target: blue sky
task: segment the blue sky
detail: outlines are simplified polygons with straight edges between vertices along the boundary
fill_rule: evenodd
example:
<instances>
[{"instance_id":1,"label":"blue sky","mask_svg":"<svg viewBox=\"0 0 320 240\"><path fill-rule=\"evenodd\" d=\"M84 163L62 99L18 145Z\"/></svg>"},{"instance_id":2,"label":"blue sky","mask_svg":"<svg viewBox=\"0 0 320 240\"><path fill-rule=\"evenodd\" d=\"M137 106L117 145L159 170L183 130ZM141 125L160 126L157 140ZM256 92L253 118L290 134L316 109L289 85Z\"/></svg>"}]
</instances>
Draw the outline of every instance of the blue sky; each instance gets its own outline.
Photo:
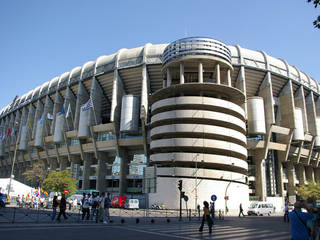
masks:
<instances>
[{"instance_id":1,"label":"blue sky","mask_svg":"<svg viewBox=\"0 0 320 240\"><path fill-rule=\"evenodd\" d=\"M49 80L91 60L96 60L99 56L112 54L123 48L132 48L142 46L149 42L153 44L166 43L188 36L205 36L215 38L224 42L229 45L238 44L243 47L255 50L262 50L271 56L285 59L289 64L294 65L318 81L320 81L320 66L319 62L320 50L320 30L313 29L312 22L320 13L320 8L316 9L304 0L270 0L266 1L250 0L227 1L209 0L163 0L159 1L145 0L120 0L116 1L98 0L57 0L53 1L45 0L0 0L0 73L2 90L0 96L0 109L11 103L16 95L20 96Z\"/></svg>"}]
</instances>

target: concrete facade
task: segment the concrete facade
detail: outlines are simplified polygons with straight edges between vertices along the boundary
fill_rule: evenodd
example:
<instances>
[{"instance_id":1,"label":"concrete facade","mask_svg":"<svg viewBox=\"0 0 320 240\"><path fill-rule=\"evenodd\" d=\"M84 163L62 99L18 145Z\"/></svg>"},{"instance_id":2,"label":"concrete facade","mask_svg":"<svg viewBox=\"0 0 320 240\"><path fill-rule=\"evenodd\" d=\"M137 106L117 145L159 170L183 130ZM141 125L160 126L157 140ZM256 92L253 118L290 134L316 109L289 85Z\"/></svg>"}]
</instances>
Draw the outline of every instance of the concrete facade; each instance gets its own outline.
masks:
<instances>
[{"instance_id":1,"label":"concrete facade","mask_svg":"<svg viewBox=\"0 0 320 240\"><path fill-rule=\"evenodd\" d=\"M10 177L15 151L14 176L24 182L22 174L33 162L43 162L49 171L69 169L78 180L80 189L95 189L142 198L150 206L155 203L163 204L170 208L177 208L179 204L178 180L183 180L183 190L189 198L188 204L191 209L214 194L218 196L216 208L237 211L239 200L245 206L252 200L265 200L269 197L286 197L296 195L295 186L320 180L319 156L320 134L320 91L318 82L285 61L272 57L261 51L255 51L235 46L228 46L221 42L210 38L186 38L167 44L154 45L150 44L133 49L122 49L112 55L100 57L51 80L19 97L0 111L0 177ZM150 175L147 169L156 165L155 176Z\"/></svg>"}]
</instances>

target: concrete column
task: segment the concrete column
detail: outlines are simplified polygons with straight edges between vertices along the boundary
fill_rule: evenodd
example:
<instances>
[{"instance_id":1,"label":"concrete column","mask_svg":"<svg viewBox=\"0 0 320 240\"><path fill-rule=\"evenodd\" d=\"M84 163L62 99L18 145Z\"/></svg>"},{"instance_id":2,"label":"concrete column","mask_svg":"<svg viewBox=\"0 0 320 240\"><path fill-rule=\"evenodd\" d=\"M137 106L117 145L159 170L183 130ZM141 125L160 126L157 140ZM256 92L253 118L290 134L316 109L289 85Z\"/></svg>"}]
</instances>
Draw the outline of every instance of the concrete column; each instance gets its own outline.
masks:
<instances>
[{"instance_id":1,"label":"concrete column","mask_svg":"<svg viewBox=\"0 0 320 240\"><path fill-rule=\"evenodd\" d=\"M60 157L60 171L66 170L66 169L69 165L69 161L67 157L61 156Z\"/></svg>"},{"instance_id":2,"label":"concrete column","mask_svg":"<svg viewBox=\"0 0 320 240\"><path fill-rule=\"evenodd\" d=\"M278 169L276 177L277 191L278 191L277 193L282 197L284 197L284 192L283 175L283 165L281 161L279 159L277 162L277 167Z\"/></svg>"},{"instance_id":3,"label":"concrete column","mask_svg":"<svg viewBox=\"0 0 320 240\"><path fill-rule=\"evenodd\" d=\"M180 62L180 84L184 84L185 80L184 79L184 63L182 62Z\"/></svg>"},{"instance_id":4,"label":"concrete column","mask_svg":"<svg viewBox=\"0 0 320 240\"><path fill-rule=\"evenodd\" d=\"M126 177L129 171L128 164L129 162L127 152L123 150L119 150L119 156L118 156L120 159L120 166L119 183L119 194L122 195L127 192L127 181Z\"/></svg>"},{"instance_id":5,"label":"concrete column","mask_svg":"<svg viewBox=\"0 0 320 240\"><path fill-rule=\"evenodd\" d=\"M291 196L296 195L295 190L295 170L294 166L292 162L287 162L286 167L287 167L288 179L288 183L287 192L288 196Z\"/></svg>"},{"instance_id":6,"label":"concrete column","mask_svg":"<svg viewBox=\"0 0 320 240\"><path fill-rule=\"evenodd\" d=\"M55 158L50 158L49 161L50 170L53 171L51 170L56 170L59 166L58 160Z\"/></svg>"},{"instance_id":7,"label":"concrete column","mask_svg":"<svg viewBox=\"0 0 320 240\"><path fill-rule=\"evenodd\" d=\"M42 115L43 111L43 105L41 101L39 100L38 99L37 106L35 112L34 120L33 125L34 126L32 130L32 139L36 138L35 137L38 121L39 121Z\"/></svg>"},{"instance_id":8,"label":"concrete column","mask_svg":"<svg viewBox=\"0 0 320 240\"><path fill-rule=\"evenodd\" d=\"M79 165L79 169L78 170L80 169L81 161L81 156L79 155L71 155L70 158L71 163L70 164L70 169L71 173L74 178L78 179L78 176L79 178L77 171L76 173L77 169L74 167L77 165Z\"/></svg>"},{"instance_id":9,"label":"concrete column","mask_svg":"<svg viewBox=\"0 0 320 240\"><path fill-rule=\"evenodd\" d=\"M255 182L256 196L258 196L259 197L261 201L265 201L266 197L266 176L265 161L263 151L259 150L260 151L255 151L254 159L255 163L255 174L256 174L255 178Z\"/></svg>"},{"instance_id":10,"label":"concrete column","mask_svg":"<svg viewBox=\"0 0 320 240\"><path fill-rule=\"evenodd\" d=\"M221 79L220 74L221 76L220 71L220 66L218 63L216 66L216 80L217 84L221 84Z\"/></svg>"},{"instance_id":11,"label":"concrete column","mask_svg":"<svg viewBox=\"0 0 320 240\"><path fill-rule=\"evenodd\" d=\"M278 99L279 99L279 105L281 116L281 126L293 129L295 128L295 124L294 122L295 118L294 113L295 106L294 105L293 91L292 86L292 82L289 80L282 90Z\"/></svg>"},{"instance_id":12,"label":"concrete column","mask_svg":"<svg viewBox=\"0 0 320 240\"><path fill-rule=\"evenodd\" d=\"M306 181L306 179L305 168L303 164L297 164L296 167L296 171L299 182L300 185L304 185Z\"/></svg>"},{"instance_id":13,"label":"concrete column","mask_svg":"<svg viewBox=\"0 0 320 240\"><path fill-rule=\"evenodd\" d=\"M172 82L171 74L170 69L171 68L167 68L167 87L171 86Z\"/></svg>"},{"instance_id":14,"label":"concrete column","mask_svg":"<svg viewBox=\"0 0 320 240\"><path fill-rule=\"evenodd\" d=\"M320 169L318 166L317 168L313 168L314 172L314 176L315 180L316 183L320 183Z\"/></svg>"},{"instance_id":15,"label":"concrete column","mask_svg":"<svg viewBox=\"0 0 320 240\"><path fill-rule=\"evenodd\" d=\"M74 124L76 105L76 99L73 93L69 87L67 87L66 94L65 98L64 105L63 105L66 112L65 117L67 131L73 130L74 128ZM69 110L69 114L68 112Z\"/></svg>"},{"instance_id":16,"label":"concrete column","mask_svg":"<svg viewBox=\"0 0 320 240\"><path fill-rule=\"evenodd\" d=\"M310 133L312 136L316 136L317 134L317 129L316 111L315 106L313 93L311 92L306 98L306 109L307 115L308 129ZM316 146L316 143L315 144Z\"/></svg>"},{"instance_id":17,"label":"concrete column","mask_svg":"<svg viewBox=\"0 0 320 240\"><path fill-rule=\"evenodd\" d=\"M98 152L98 172L96 184L96 189L100 191L100 192L104 192L106 189L106 182L105 178L106 174L106 161L108 157L107 153L103 152Z\"/></svg>"},{"instance_id":18,"label":"concrete column","mask_svg":"<svg viewBox=\"0 0 320 240\"><path fill-rule=\"evenodd\" d=\"M313 168L312 166L306 166L305 169L306 174L306 178L309 183L314 182L315 182L315 178Z\"/></svg>"},{"instance_id":19,"label":"concrete column","mask_svg":"<svg viewBox=\"0 0 320 240\"><path fill-rule=\"evenodd\" d=\"M230 88L232 86L231 77L231 71L229 68L227 71L227 84Z\"/></svg>"},{"instance_id":20,"label":"concrete column","mask_svg":"<svg viewBox=\"0 0 320 240\"><path fill-rule=\"evenodd\" d=\"M203 66L202 62L199 62L198 67L198 81L199 83L203 83Z\"/></svg>"},{"instance_id":21,"label":"concrete column","mask_svg":"<svg viewBox=\"0 0 320 240\"><path fill-rule=\"evenodd\" d=\"M89 116L89 124L90 126L97 125L101 124L102 119L101 116L101 110L102 106L101 106L103 94L103 92L100 85L95 77L94 77L92 81L90 96L92 100L93 108L91 108Z\"/></svg>"},{"instance_id":22,"label":"concrete column","mask_svg":"<svg viewBox=\"0 0 320 240\"><path fill-rule=\"evenodd\" d=\"M82 189L84 190L89 189L90 185L90 179L89 181L90 173L90 167L92 162L92 158L93 158L92 154L86 153L84 153L83 173L83 178Z\"/></svg>"}]
</instances>

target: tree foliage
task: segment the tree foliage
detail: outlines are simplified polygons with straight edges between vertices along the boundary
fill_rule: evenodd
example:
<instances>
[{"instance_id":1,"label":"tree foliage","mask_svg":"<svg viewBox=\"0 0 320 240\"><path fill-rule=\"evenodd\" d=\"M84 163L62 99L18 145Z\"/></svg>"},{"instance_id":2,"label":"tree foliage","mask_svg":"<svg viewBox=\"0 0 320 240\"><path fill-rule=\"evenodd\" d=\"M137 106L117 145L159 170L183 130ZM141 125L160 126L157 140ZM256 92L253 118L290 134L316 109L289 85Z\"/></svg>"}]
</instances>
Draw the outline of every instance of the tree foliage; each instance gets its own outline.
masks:
<instances>
[{"instance_id":1,"label":"tree foliage","mask_svg":"<svg viewBox=\"0 0 320 240\"><path fill-rule=\"evenodd\" d=\"M313 200L320 199L320 184L318 183L310 183L307 185L301 185L296 188L297 191L299 196L304 200L313 199Z\"/></svg>"},{"instance_id":2,"label":"tree foliage","mask_svg":"<svg viewBox=\"0 0 320 240\"><path fill-rule=\"evenodd\" d=\"M311 2L314 6L316 9L320 4L320 0L307 0L308 4L309 3ZM320 14L313 23L314 27L320 29Z\"/></svg>"},{"instance_id":3,"label":"tree foliage","mask_svg":"<svg viewBox=\"0 0 320 240\"><path fill-rule=\"evenodd\" d=\"M56 192L60 192L63 193L67 188L69 192L70 193L66 194L68 196L74 194L76 191L76 186L77 180L73 178L72 177L71 173L68 169L63 171L51 171L48 176L44 181L43 185L45 190Z\"/></svg>"},{"instance_id":4,"label":"tree foliage","mask_svg":"<svg viewBox=\"0 0 320 240\"><path fill-rule=\"evenodd\" d=\"M26 177L26 179L32 183L35 187L42 187L43 183L43 182L46 178L48 174L48 173L44 164L45 163L35 163L25 172L22 175Z\"/></svg>"}]
</instances>

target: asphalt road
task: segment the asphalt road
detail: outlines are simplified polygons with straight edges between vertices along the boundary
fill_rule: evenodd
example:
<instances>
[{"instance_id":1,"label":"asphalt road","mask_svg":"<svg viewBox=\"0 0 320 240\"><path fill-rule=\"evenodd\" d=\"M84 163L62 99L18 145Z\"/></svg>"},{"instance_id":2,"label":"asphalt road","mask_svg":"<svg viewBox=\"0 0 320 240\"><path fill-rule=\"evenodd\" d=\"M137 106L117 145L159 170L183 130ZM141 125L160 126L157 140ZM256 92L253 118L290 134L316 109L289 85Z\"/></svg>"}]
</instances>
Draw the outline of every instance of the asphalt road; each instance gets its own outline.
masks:
<instances>
[{"instance_id":1,"label":"asphalt road","mask_svg":"<svg viewBox=\"0 0 320 240\"><path fill-rule=\"evenodd\" d=\"M203 233L198 232L200 221L186 221L182 222L176 221L172 221L168 223L163 219L157 219L155 223L147 222L137 224L134 222L126 222L123 224L115 222L107 225L99 224L71 224L66 222L59 224L55 223L49 224L16 224L6 225L0 224L0 233L1 239L16 240L42 240L65 239L69 240L108 239L129 239L135 240L152 239L157 240L186 239L190 240L197 239L227 239L236 240L259 239L264 239L281 240L290 239L289 224L283 222L282 217L247 217L245 218L229 217L224 220L216 221L213 229L213 233L210 235L205 225Z\"/></svg>"}]
</instances>

